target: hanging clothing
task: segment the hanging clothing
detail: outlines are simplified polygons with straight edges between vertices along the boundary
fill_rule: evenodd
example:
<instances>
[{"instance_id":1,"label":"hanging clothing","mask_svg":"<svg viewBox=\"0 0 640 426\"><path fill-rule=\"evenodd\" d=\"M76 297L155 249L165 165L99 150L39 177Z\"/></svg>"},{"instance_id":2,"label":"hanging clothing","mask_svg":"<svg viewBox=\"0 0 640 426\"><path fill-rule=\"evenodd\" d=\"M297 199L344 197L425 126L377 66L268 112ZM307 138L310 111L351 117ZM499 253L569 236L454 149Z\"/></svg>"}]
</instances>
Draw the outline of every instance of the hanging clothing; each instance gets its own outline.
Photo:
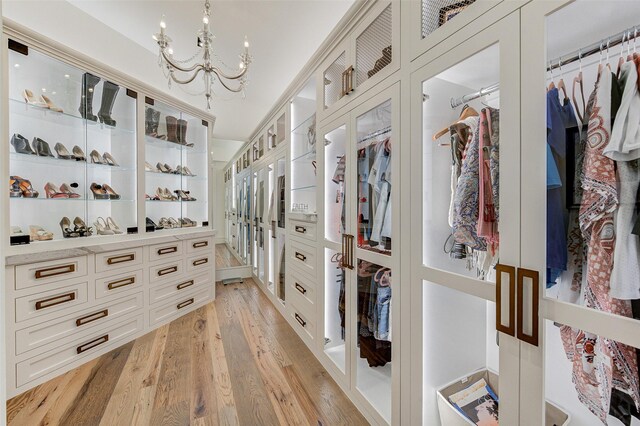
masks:
<instances>
[{"instance_id":1,"label":"hanging clothing","mask_svg":"<svg viewBox=\"0 0 640 426\"><path fill-rule=\"evenodd\" d=\"M612 115L615 119L611 134L610 140L603 152L605 156L618 161L628 161L635 160L640 158L640 95L638 89L638 70L634 61L628 61L623 64L620 71L620 85L623 89L620 106L616 115Z\"/></svg>"},{"instance_id":2,"label":"hanging clothing","mask_svg":"<svg viewBox=\"0 0 640 426\"><path fill-rule=\"evenodd\" d=\"M484 238L487 243L491 245L491 252L495 253L499 241L498 232L497 210L496 209L498 196L494 196L494 181L498 182L498 160L494 158L494 169L492 177L491 162L491 155L497 156L498 151L493 145L493 141L497 140L494 133L499 132L499 125L498 110L491 108L483 108L480 114L479 153L479 207L477 227L477 232L478 236ZM499 191L496 185L495 190Z\"/></svg>"},{"instance_id":3,"label":"hanging clothing","mask_svg":"<svg viewBox=\"0 0 640 426\"><path fill-rule=\"evenodd\" d=\"M278 201L278 228L285 228L285 214L286 210L285 199L285 176L283 175L278 177L277 182L279 198Z\"/></svg>"},{"instance_id":4,"label":"hanging clothing","mask_svg":"<svg viewBox=\"0 0 640 426\"><path fill-rule=\"evenodd\" d=\"M358 289L357 306L357 314L358 344L360 351L360 357L366 359L370 367L384 366L391 361L391 341L380 340L375 337L376 331L376 326L374 318L377 318L375 310L377 299L377 286L374 280L374 274L377 272L378 268L371 264L365 263L359 263L358 268L357 285Z\"/></svg>"}]
</instances>

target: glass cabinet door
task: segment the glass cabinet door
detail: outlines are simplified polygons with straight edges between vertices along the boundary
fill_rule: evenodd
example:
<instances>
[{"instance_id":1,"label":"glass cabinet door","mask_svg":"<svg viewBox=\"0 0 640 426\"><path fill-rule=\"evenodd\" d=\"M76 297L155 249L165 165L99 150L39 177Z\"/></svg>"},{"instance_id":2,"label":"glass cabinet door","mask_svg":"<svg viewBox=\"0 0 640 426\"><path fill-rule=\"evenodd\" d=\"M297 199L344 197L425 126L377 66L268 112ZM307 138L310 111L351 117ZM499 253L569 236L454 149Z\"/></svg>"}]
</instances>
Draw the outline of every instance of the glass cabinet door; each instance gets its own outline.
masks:
<instances>
[{"instance_id":1,"label":"glass cabinet door","mask_svg":"<svg viewBox=\"0 0 640 426\"><path fill-rule=\"evenodd\" d=\"M285 141L286 137L286 113L284 110L278 117L276 122L275 135L275 140L276 146L278 146Z\"/></svg>"},{"instance_id":2,"label":"glass cabinet door","mask_svg":"<svg viewBox=\"0 0 640 426\"><path fill-rule=\"evenodd\" d=\"M290 156L291 160L290 207L291 212L310 214L316 214L316 176L317 172L316 161L316 114L315 79L311 78L297 96L290 102L291 124L291 145Z\"/></svg>"},{"instance_id":3,"label":"glass cabinet door","mask_svg":"<svg viewBox=\"0 0 640 426\"><path fill-rule=\"evenodd\" d=\"M275 163L274 202L274 209L272 221L272 227L275 233L275 237L274 248L275 252L273 257L274 263L273 267L276 286L276 293L279 300L283 302L286 300L285 270L286 262L285 244L286 242L286 226L285 222L286 206L286 185L285 181L286 169L286 159L283 157L277 159Z\"/></svg>"},{"instance_id":4,"label":"glass cabinet door","mask_svg":"<svg viewBox=\"0 0 640 426\"><path fill-rule=\"evenodd\" d=\"M322 75L322 87L321 91L323 102L323 111L334 107L338 107L338 102L342 100L347 94L349 90L347 84L348 75L349 71L348 66L350 59L345 45L339 45L336 49L323 68Z\"/></svg>"}]
</instances>

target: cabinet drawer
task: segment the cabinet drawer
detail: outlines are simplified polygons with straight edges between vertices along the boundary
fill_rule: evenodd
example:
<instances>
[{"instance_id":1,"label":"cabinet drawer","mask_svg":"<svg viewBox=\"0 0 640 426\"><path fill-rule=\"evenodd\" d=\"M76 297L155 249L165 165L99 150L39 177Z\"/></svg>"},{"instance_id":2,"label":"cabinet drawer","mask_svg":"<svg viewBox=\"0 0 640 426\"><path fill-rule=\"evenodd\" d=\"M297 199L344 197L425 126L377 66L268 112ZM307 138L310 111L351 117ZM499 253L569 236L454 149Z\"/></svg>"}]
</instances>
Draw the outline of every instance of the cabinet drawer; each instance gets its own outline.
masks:
<instances>
[{"instance_id":1,"label":"cabinet drawer","mask_svg":"<svg viewBox=\"0 0 640 426\"><path fill-rule=\"evenodd\" d=\"M196 277L186 278L158 286L151 285L149 292L150 296L149 300L151 304L167 300L171 298L178 300L181 296L181 294L187 293L207 285L213 287L214 284L210 273Z\"/></svg>"},{"instance_id":2,"label":"cabinet drawer","mask_svg":"<svg viewBox=\"0 0 640 426\"><path fill-rule=\"evenodd\" d=\"M290 264L300 269L315 278L316 276L316 251L315 247L310 246L293 241L291 241L291 248L289 256L291 260Z\"/></svg>"},{"instance_id":3,"label":"cabinet drawer","mask_svg":"<svg viewBox=\"0 0 640 426\"><path fill-rule=\"evenodd\" d=\"M43 321L59 317L68 313L76 311L83 305L87 303L88 297L88 282L84 281L70 286L65 287L16 298L15 303L16 312L15 317L16 322L24 321L40 317L47 317ZM58 315L53 314L58 313Z\"/></svg>"},{"instance_id":4,"label":"cabinet drawer","mask_svg":"<svg viewBox=\"0 0 640 426\"><path fill-rule=\"evenodd\" d=\"M193 253L206 253L213 252L214 248L213 245L213 241L212 237L204 237L206 238L193 239L185 242L186 246L186 251L188 254Z\"/></svg>"},{"instance_id":5,"label":"cabinet drawer","mask_svg":"<svg viewBox=\"0 0 640 426\"><path fill-rule=\"evenodd\" d=\"M183 274L184 270L184 263L182 259L175 259L153 266L149 267L149 282L152 284L159 282L163 282L168 280L172 280L179 276Z\"/></svg>"},{"instance_id":6,"label":"cabinet drawer","mask_svg":"<svg viewBox=\"0 0 640 426\"><path fill-rule=\"evenodd\" d=\"M188 258L186 261L186 269L187 273L197 273L201 272L203 273L209 270L214 266L212 266L213 256L206 254L200 254L200 255Z\"/></svg>"},{"instance_id":7,"label":"cabinet drawer","mask_svg":"<svg viewBox=\"0 0 640 426\"><path fill-rule=\"evenodd\" d=\"M95 281L95 295L96 299L125 294L135 290L141 289L144 283L143 271L141 269L97 279Z\"/></svg>"},{"instance_id":8,"label":"cabinet drawer","mask_svg":"<svg viewBox=\"0 0 640 426\"><path fill-rule=\"evenodd\" d=\"M86 358L101 350L118 346L116 343L143 330L143 314L124 321L98 330L90 336L76 339L71 343L38 356L26 360L16 364L16 386L19 387L50 373L68 366L79 360Z\"/></svg>"},{"instance_id":9,"label":"cabinet drawer","mask_svg":"<svg viewBox=\"0 0 640 426\"><path fill-rule=\"evenodd\" d=\"M300 296L300 298L313 305L315 304L315 300L316 295L315 290L315 284L313 281L303 277L303 276L295 271L291 271L291 280L290 289L289 293L292 293Z\"/></svg>"},{"instance_id":10,"label":"cabinet drawer","mask_svg":"<svg viewBox=\"0 0 640 426\"><path fill-rule=\"evenodd\" d=\"M192 310L197 306L211 299L212 295L212 287L207 287L183 296L168 304L150 309L150 326L164 322L171 318L176 317Z\"/></svg>"},{"instance_id":11,"label":"cabinet drawer","mask_svg":"<svg viewBox=\"0 0 640 426\"><path fill-rule=\"evenodd\" d=\"M313 340L315 335L315 324L314 320L310 317L306 315L293 303L289 300L290 306L290 315L293 320L293 327L301 334L309 339Z\"/></svg>"},{"instance_id":12,"label":"cabinet drawer","mask_svg":"<svg viewBox=\"0 0 640 426\"><path fill-rule=\"evenodd\" d=\"M109 271L142 264L143 260L143 251L142 247L137 247L135 248L108 252L95 255L95 262L96 272L100 272Z\"/></svg>"},{"instance_id":13,"label":"cabinet drawer","mask_svg":"<svg viewBox=\"0 0 640 426\"><path fill-rule=\"evenodd\" d=\"M290 235L295 237L295 236L307 239L312 241L316 241L317 235L317 224L309 222L299 221L291 219L290 222Z\"/></svg>"},{"instance_id":14,"label":"cabinet drawer","mask_svg":"<svg viewBox=\"0 0 640 426\"><path fill-rule=\"evenodd\" d=\"M40 286L51 283L62 282L88 275L87 274L87 256L81 256L59 260L15 266L15 286L16 290L20 290L36 286Z\"/></svg>"},{"instance_id":15,"label":"cabinet drawer","mask_svg":"<svg viewBox=\"0 0 640 426\"><path fill-rule=\"evenodd\" d=\"M143 306L143 292L137 294L88 309L73 315L39 324L16 332L16 355L47 345L55 347L65 344L70 337L77 338L91 334L94 328L116 318L138 311L142 312Z\"/></svg>"},{"instance_id":16,"label":"cabinet drawer","mask_svg":"<svg viewBox=\"0 0 640 426\"><path fill-rule=\"evenodd\" d=\"M183 252L183 241L172 241L174 242L153 245L149 246L149 258L150 262L181 256Z\"/></svg>"}]
</instances>

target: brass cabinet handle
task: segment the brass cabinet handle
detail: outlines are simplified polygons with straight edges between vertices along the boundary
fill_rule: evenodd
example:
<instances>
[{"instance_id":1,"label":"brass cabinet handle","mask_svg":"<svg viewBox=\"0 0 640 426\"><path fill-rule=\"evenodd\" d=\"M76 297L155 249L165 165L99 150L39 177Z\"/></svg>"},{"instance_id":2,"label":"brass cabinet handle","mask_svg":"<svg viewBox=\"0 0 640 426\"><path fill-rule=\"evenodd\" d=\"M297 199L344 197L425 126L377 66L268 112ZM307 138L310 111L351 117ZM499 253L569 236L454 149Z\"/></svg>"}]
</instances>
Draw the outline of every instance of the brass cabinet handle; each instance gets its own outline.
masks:
<instances>
[{"instance_id":1,"label":"brass cabinet handle","mask_svg":"<svg viewBox=\"0 0 640 426\"><path fill-rule=\"evenodd\" d=\"M76 270L75 264L68 264L66 265L62 265L43 269L35 270L35 278L37 279L48 278L54 276L71 273L75 272Z\"/></svg>"},{"instance_id":2,"label":"brass cabinet handle","mask_svg":"<svg viewBox=\"0 0 640 426\"><path fill-rule=\"evenodd\" d=\"M207 247L208 245L208 241L205 240L205 241L196 242L192 244L193 248Z\"/></svg>"},{"instance_id":3,"label":"brass cabinet handle","mask_svg":"<svg viewBox=\"0 0 640 426\"><path fill-rule=\"evenodd\" d=\"M193 279L192 281L191 279L190 281L184 282L177 285L177 289L180 290L184 288L192 286L194 283Z\"/></svg>"},{"instance_id":4,"label":"brass cabinet handle","mask_svg":"<svg viewBox=\"0 0 640 426\"><path fill-rule=\"evenodd\" d=\"M162 269L157 271L157 275L160 276L161 276L172 273L177 272L178 268L177 266L173 266L171 267Z\"/></svg>"},{"instance_id":5,"label":"brass cabinet handle","mask_svg":"<svg viewBox=\"0 0 640 426\"><path fill-rule=\"evenodd\" d=\"M539 336L539 326L538 322L539 318L539 275L538 271L531 270L522 268L518 268L517 281L518 290L517 295L517 322L518 326L517 331L517 338L534 346L538 346ZM523 326L523 308L524 278L529 277L532 281L532 335L525 334Z\"/></svg>"},{"instance_id":6,"label":"brass cabinet handle","mask_svg":"<svg viewBox=\"0 0 640 426\"><path fill-rule=\"evenodd\" d=\"M496 330L515 337L515 292L516 268L512 266L500 264L495 265L496 275ZM503 272L509 274L509 323L507 327L502 324L502 276Z\"/></svg>"},{"instance_id":7,"label":"brass cabinet handle","mask_svg":"<svg viewBox=\"0 0 640 426\"><path fill-rule=\"evenodd\" d=\"M306 294L307 290L303 286L296 282L295 285L295 287L300 293L305 294Z\"/></svg>"},{"instance_id":8,"label":"brass cabinet handle","mask_svg":"<svg viewBox=\"0 0 640 426\"><path fill-rule=\"evenodd\" d=\"M109 336L110 335L106 334L94 340L82 345L77 347L77 354L79 354L83 352L98 346L105 343L109 341Z\"/></svg>"},{"instance_id":9,"label":"brass cabinet handle","mask_svg":"<svg viewBox=\"0 0 640 426\"><path fill-rule=\"evenodd\" d=\"M351 65L345 72L346 72L346 88L345 95L347 95L354 91L353 84L353 73L354 69Z\"/></svg>"},{"instance_id":10,"label":"brass cabinet handle","mask_svg":"<svg viewBox=\"0 0 640 426\"><path fill-rule=\"evenodd\" d=\"M296 312L295 315L295 319L303 326L301 327L306 327L306 323Z\"/></svg>"},{"instance_id":11,"label":"brass cabinet handle","mask_svg":"<svg viewBox=\"0 0 640 426\"><path fill-rule=\"evenodd\" d=\"M302 234L306 233L306 227L302 226L295 226L295 231L299 233L304 233Z\"/></svg>"},{"instance_id":12,"label":"brass cabinet handle","mask_svg":"<svg viewBox=\"0 0 640 426\"><path fill-rule=\"evenodd\" d=\"M192 298L189 299L177 305L177 309L181 309L193 303L194 303L194 299Z\"/></svg>"},{"instance_id":13,"label":"brass cabinet handle","mask_svg":"<svg viewBox=\"0 0 640 426\"><path fill-rule=\"evenodd\" d=\"M70 302L76 299L76 295L74 291L69 293L53 297L36 302L35 307L36 310L39 310L47 308L58 305L63 303Z\"/></svg>"},{"instance_id":14,"label":"brass cabinet handle","mask_svg":"<svg viewBox=\"0 0 640 426\"><path fill-rule=\"evenodd\" d=\"M110 265L121 263L122 263L135 260L135 253L129 253L129 254L111 257L107 259L107 264Z\"/></svg>"},{"instance_id":15,"label":"brass cabinet handle","mask_svg":"<svg viewBox=\"0 0 640 426\"><path fill-rule=\"evenodd\" d=\"M158 255L162 255L176 252L178 251L178 247L176 246L171 246L173 247L169 247L158 249L157 252Z\"/></svg>"},{"instance_id":16,"label":"brass cabinet handle","mask_svg":"<svg viewBox=\"0 0 640 426\"><path fill-rule=\"evenodd\" d=\"M195 260L192 262L193 266L197 266L208 263L208 258L201 258L203 259L199 259Z\"/></svg>"},{"instance_id":17,"label":"brass cabinet handle","mask_svg":"<svg viewBox=\"0 0 640 426\"><path fill-rule=\"evenodd\" d=\"M306 256L305 256L302 254L298 252L295 252L295 257L300 260L304 262L306 261Z\"/></svg>"},{"instance_id":18,"label":"brass cabinet handle","mask_svg":"<svg viewBox=\"0 0 640 426\"><path fill-rule=\"evenodd\" d=\"M109 282L107 286L108 290L112 290L126 286L131 285L135 283L135 276L127 278L111 282Z\"/></svg>"},{"instance_id":19,"label":"brass cabinet handle","mask_svg":"<svg viewBox=\"0 0 640 426\"><path fill-rule=\"evenodd\" d=\"M108 316L108 309L104 309L104 310L94 313L78 319L76 321L76 326L80 327L81 326L97 320Z\"/></svg>"}]
</instances>

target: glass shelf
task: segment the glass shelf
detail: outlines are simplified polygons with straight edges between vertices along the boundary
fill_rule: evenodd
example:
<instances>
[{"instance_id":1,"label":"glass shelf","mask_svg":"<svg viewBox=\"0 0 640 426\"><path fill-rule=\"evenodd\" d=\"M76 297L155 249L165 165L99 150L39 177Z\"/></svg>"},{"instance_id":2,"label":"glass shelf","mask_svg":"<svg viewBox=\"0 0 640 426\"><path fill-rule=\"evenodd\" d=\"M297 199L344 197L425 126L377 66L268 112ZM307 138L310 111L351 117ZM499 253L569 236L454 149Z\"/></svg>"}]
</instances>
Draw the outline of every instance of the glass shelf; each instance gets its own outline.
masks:
<instances>
[{"instance_id":1,"label":"glass shelf","mask_svg":"<svg viewBox=\"0 0 640 426\"><path fill-rule=\"evenodd\" d=\"M95 202L103 202L130 203L136 201L129 199L104 199L82 198L84 197L76 198L54 198L38 197L34 198L26 197L11 197L10 199L11 201L16 200L42 201L70 202L72 201Z\"/></svg>"},{"instance_id":2,"label":"glass shelf","mask_svg":"<svg viewBox=\"0 0 640 426\"><path fill-rule=\"evenodd\" d=\"M315 119L315 111L312 115L305 119L302 123L295 127L292 131L292 133L298 135L307 136L307 133L309 128L314 121Z\"/></svg>"},{"instance_id":3,"label":"glass shelf","mask_svg":"<svg viewBox=\"0 0 640 426\"><path fill-rule=\"evenodd\" d=\"M291 161L294 162L301 160L303 162L307 161L308 162L315 161L316 159L316 153L318 153L314 150L315 151L308 151L292 159Z\"/></svg>"},{"instance_id":4,"label":"glass shelf","mask_svg":"<svg viewBox=\"0 0 640 426\"><path fill-rule=\"evenodd\" d=\"M83 161L70 160L61 158L47 157L12 152L10 155L11 162L15 161L40 164L45 164L50 166L65 167L83 167L116 171L132 171L136 169L132 168L118 166L112 166L105 164L100 164Z\"/></svg>"},{"instance_id":5,"label":"glass shelf","mask_svg":"<svg viewBox=\"0 0 640 426\"><path fill-rule=\"evenodd\" d=\"M184 175L168 173L156 172L147 170L145 174L155 176L177 177L182 177L194 181L206 180L207 178L206 177L195 175L197 176Z\"/></svg>"},{"instance_id":6,"label":"glass shelf","mask_svg":"<svg viewBox=\"0 0 640 426\"><path fill-rule=\"evenodd\" d=\"M309 185L311 186L306 186L298 188L292 188L291 191L296 191L313 190L311 189L315 190L316 186L317 185Z\"/></svg>"},{"instance_id":7,"label":"glass shelf","mask_svg":"<svg viewBox=\"0 0 640 426\"><path fill-rule=\"evenodd\" d=\"M206 150L197 150L193 147L188 146L166 140L161 139L146 135L145 136L145 140L148 146L150 146L167 149L174 149L188 152L189 153L206 153Z\"/></svg>"}]
</instances>

